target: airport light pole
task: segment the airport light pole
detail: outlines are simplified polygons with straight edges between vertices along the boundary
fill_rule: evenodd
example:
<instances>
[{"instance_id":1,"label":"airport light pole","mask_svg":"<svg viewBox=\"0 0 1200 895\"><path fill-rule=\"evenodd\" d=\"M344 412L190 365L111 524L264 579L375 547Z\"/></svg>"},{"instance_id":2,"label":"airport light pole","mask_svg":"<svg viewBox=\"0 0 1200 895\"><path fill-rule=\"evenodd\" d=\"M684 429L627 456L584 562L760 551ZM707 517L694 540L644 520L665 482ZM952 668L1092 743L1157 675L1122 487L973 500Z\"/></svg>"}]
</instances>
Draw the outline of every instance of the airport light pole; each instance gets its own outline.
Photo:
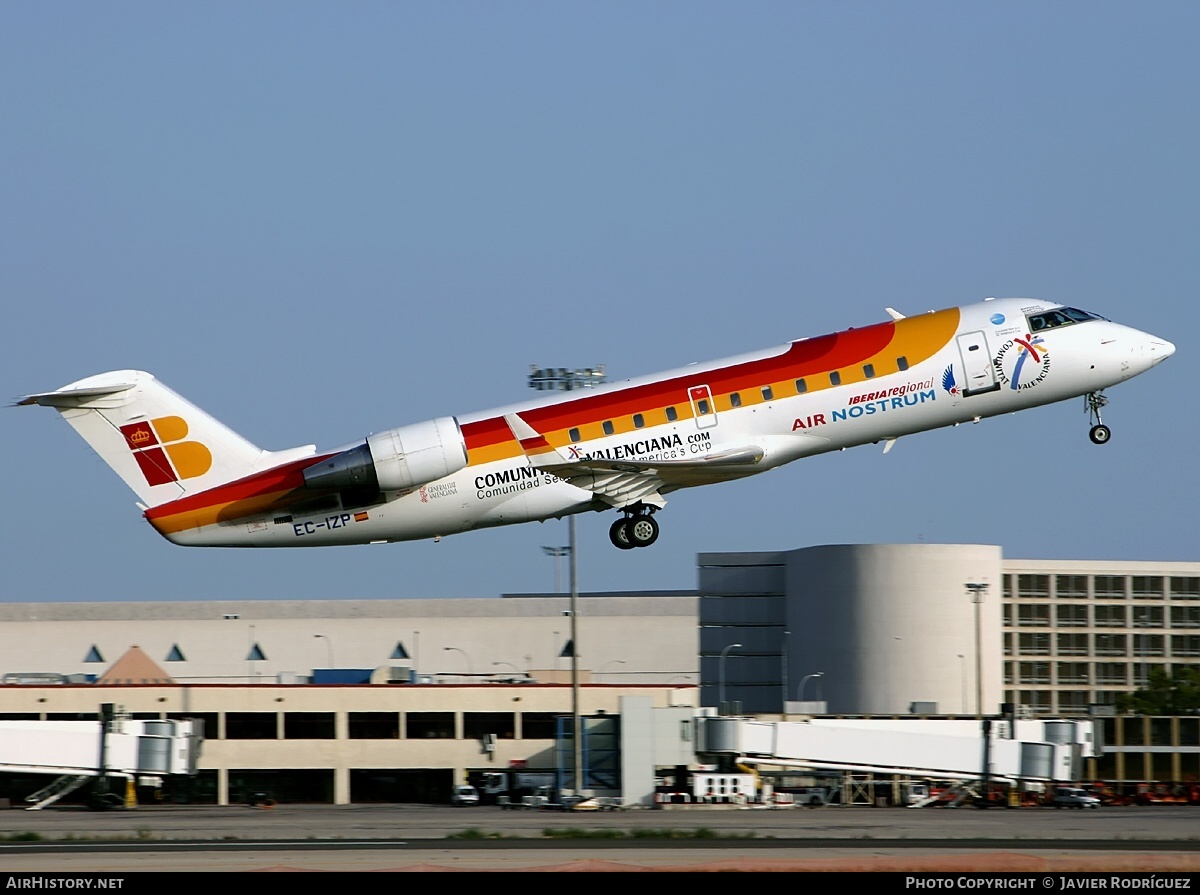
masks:
<instances>
[{"instance_id":1,"label":"airport light pole","mask_svg":"<svg viewBox=\"0 0 1200 895\"><path fill-rule=\"evenodd\" d=\"M335 667L332 643L331 642L330 638L323 634L314 634L314 638L323 639L326 643L329 665L331 669Z\"/></svg>"},{"instance_id":2,"label":"airport light pole","mask_svg":"<svg viewBox=\"0 0 1200 895\"><path fill-rule=\"evenodd\" d=\"M1137 659L1134 671L1133 686L1133 693L1146 687L1147 683L1145 670L1146 662L1144 647L1144 636L1140 629L1145 628L1145 614L1137 607L1133 607L1131 611L1134 630L1134 653Z\"/></svg>"},{"instance_id":3,"label":"airport light pole","mask_svg":"<svg viewBox=\"0 0 1200 895\"><path fill-rule=\"evenodd\" d=\"M580 704L578 621L578 592L576 550L576 519L574 514L568 518L569 534L570 622L571 656L571 670L573 739L574 793L579 798L584 787L584 770L582 766L582 741L583 729Z\"/></svg>"},{"instance_id":4,"label":"airport light pole","mask_svg":"<svg viewBox=\"0 0 1200 895\"><path fill-rule=\"evenodd\" d=\"M443 651L454 651L462 653L467 662L468 672L472 677L474 675L473 664L467 652L460 648L449 646L443 647Z\"/></svg>"},{"instance_id":5,"label":"airport light pole","mask_svg":"<svg viewBox=\"0 0 1200 895\"><path fill-rule=\"evenodd\" d=\"M957 656L960 666L961 691L960 704L960 712L966 714L967 696L967 676L965 658L964 654L960 653Z\"/></svg>"},{"instance_id":6,"label":"airport light pole","mask_svg":"<svg viewBox=\"0 0 1200 895\"><path fill-rule=\"evenodd\" d=\"M580 706L578 616L578 595L576 521L575 514L568 516L569 544L568 548L570 588L570 623L573 759L574 770L573 783L576 796L580 795L584 787L584 770L582 766L582 743L583 729ZM568 391L593 387L604 383L606 378L605 365L577 369L557 368L540 368L536 365L531 365L528 383L531 388L538 390Z\"/></svg>"},{"instance_id":7,"label":"airport light pole","mask_svg":"<svg viewBox=\"0 0 1200 895\"><path fill-rule=\"evenodd\" d=\"M251 683L256 679L254 662L257 648L257 642L255 639L255 625L251 624L249 627L249 641L250 649L247 655L248 665L248 678Z\"/></svg>"},{"instance_id":8,"label":"airport light pole","mask_svg":"<svg viewBox=\"0 0 1200 895\"><path fill-rule=\"evenodd\" d=\"M967 582L965 585L967 593L974 606L975 669L976 713L978 717L982 717L982 667L981 644L981 607L990 585L985 582Z\"/></svg>"},{"instance_id":9,"label":"airport light pole","mask_svg":"<svg viewBox=\"0 0 1200 895\"><path fill-rule=\"evenodd\" d=\"M724 695L725 679L724 669L725 667L725 662L728 652L733 649L742 647L742 643L732 643L723 648L720 655L719 664L719 673L718 708L718 712L723 713L725 701Z\"/></svg>"},{"instance_id":10,"label":"airport light pole","mask_svg":"<svg viewBox=\"0 0 1200 895\"><path fill-rule=\"evenodd\" d=\"M512 669L515 675L524 675L527 680L530 676L528 671L521 671L514 663L503 661L495 661L491 664L494 666L506 666Z\"/></svg>"},{"instance_id":11,"label":"airport light pole","mask_svg":"<svg viewBox=\"0 0 1200 895\"><path fill-rule=\"evenodd\" d=\"M821 678L824 676L824 672L816 672L804 676L801 680L798 688L797 699L798 702L803 702L804 689L808 680L815 678Z\"/></svg>"},{"instance_id":12,"label":"airport light pole","mask_svg":"<svg viewBox=\"0 0 1200 895\"><path fill-rule=\"evenodd\" d=\"M555 558L555 593L561 593L561 558L571 554L572 550L572 546L543 546L542 549L545 554Z\"/></svg>"},{"instance_id":13,"label":"airport light pole","mask_svg":"<svg viewBox=\"0 0 1200 895\"><path fill-rule=\"evenodd\" d=\"M781 711L786 713L786 706L788 694L788 642L790 635L790 631L784 630L783 634L781 648L781 686L782 698Z\"/></svg>"}]
</instances>

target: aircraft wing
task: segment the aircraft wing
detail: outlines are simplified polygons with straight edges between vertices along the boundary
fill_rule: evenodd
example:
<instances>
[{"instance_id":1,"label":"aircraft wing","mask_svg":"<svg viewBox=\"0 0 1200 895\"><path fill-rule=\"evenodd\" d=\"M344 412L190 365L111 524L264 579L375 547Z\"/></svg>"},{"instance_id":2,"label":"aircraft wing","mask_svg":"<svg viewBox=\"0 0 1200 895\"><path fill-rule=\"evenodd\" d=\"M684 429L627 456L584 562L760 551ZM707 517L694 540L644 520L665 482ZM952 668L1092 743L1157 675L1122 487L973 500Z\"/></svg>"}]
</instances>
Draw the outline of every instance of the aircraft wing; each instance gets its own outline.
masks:
<instances>
[{"instance_id":1,"label":"aircraft wing","mask_svg":"<svg viewBox=\"0 0 1200 895\"><path fill-rule=\"evenodd\" d=\"M660 492L742 477L751 473L766 453L761 447L750 445L708 454L692 459L649 461L588 456L575 459L554 448L516 414L508 414L505 419L533 465L595 495L617 509L640 502L660 507L666 504Z\"/></svg>"}]
</instances>

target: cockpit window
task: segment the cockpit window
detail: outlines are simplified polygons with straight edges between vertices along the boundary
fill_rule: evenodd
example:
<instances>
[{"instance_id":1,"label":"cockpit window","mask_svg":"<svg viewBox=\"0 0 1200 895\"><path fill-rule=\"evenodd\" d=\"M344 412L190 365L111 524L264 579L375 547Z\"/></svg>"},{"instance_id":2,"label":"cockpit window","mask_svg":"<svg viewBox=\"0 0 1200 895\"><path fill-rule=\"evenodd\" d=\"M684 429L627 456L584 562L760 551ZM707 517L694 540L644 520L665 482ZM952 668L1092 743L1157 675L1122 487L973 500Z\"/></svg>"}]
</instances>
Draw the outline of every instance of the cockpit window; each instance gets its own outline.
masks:
<instances>
[{"instance_id":1,"label":"cockpit window","mask_svg":"<svg viewBox=\"0 0 1200 895\"><path fill-rule=\"evenodd\" d=\"M1051 328L1071 325L1092 320L1103 320L1107 319L1097 315L1080 309L1064 307L1028 315L1028 319L1030 332L1036 332Z\"/></svg>"}]
</instances>

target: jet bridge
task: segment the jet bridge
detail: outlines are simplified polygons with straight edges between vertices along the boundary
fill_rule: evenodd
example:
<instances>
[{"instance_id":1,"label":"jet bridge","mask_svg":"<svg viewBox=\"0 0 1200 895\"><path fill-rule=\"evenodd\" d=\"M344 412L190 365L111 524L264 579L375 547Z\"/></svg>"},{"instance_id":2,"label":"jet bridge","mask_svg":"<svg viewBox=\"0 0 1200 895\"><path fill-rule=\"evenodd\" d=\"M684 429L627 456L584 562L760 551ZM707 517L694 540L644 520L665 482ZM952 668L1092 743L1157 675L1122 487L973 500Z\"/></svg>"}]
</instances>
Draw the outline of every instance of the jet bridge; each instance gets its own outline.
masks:
<instances>
[{"instance_id":1,"label":"jet bridge","mask_svg":"<svg viewBox=\"0 0 1200 895\"><path fill-rule=\"evenodd\" d=\"M100 721L0 721L0 772L49 775L55 778L49 785L27 799L32 810L44 807L83 785L99 778L124 778L128 780L195 774L203 737L203 725L201 720L137 720L104 713Z\"/></svg>"},{"instance_id":2,"label":"jet bridge","mask_svg":"<svg viewBox=\"0 0 1200 895\"><path fill-rule=\"evenodd\" d=\"M818 718L790 721L769 721L719 716L700 717L696 752L736 763L850 773L900 775L948 780L972 780L985 776L1000 783L1020 781L1047 783L1079 780L1083 758L1098 756L1099 748L1092 720L1039 720L951 719Z\"/></svg>"}]
</instances>

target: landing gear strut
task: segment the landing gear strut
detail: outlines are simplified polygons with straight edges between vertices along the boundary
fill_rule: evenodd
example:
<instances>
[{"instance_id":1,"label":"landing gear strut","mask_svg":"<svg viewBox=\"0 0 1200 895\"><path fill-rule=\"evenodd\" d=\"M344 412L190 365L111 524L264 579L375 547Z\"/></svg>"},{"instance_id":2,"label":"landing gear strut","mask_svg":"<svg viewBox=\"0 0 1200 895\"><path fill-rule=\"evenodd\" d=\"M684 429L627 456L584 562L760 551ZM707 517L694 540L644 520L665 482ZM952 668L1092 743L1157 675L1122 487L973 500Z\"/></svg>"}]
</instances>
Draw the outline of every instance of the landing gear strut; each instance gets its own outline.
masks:
<instances>
[{"instance_id":1,"label":"landing gear strut","mask_svg":"<svg viewBox=\"0 0 1200 895\"><path fill-rule=\"evenodd\" d=\"M625 510L626 515L614 522L609 531L610 541L620 549L629 549L649 546L657 540L660 530L658 523L652 518L653 509L639 504Z\"/></svg>"},{"instance_id":2,"label":"landing gear strut","mask_svg":"<svg viewBox=\"0 0 1200 895\"><path fill-rule=\"evenodd\" d=\"M1108 399L1100 392L1092 392L1087 394L1085 398L1089 419L1096 421L1089 431L1089 437L1092 442L1099 445L1107 443L1111 437L1111 430L1102 422L1100 410L1108 404Z\"/></svg>"}]
</instances>

